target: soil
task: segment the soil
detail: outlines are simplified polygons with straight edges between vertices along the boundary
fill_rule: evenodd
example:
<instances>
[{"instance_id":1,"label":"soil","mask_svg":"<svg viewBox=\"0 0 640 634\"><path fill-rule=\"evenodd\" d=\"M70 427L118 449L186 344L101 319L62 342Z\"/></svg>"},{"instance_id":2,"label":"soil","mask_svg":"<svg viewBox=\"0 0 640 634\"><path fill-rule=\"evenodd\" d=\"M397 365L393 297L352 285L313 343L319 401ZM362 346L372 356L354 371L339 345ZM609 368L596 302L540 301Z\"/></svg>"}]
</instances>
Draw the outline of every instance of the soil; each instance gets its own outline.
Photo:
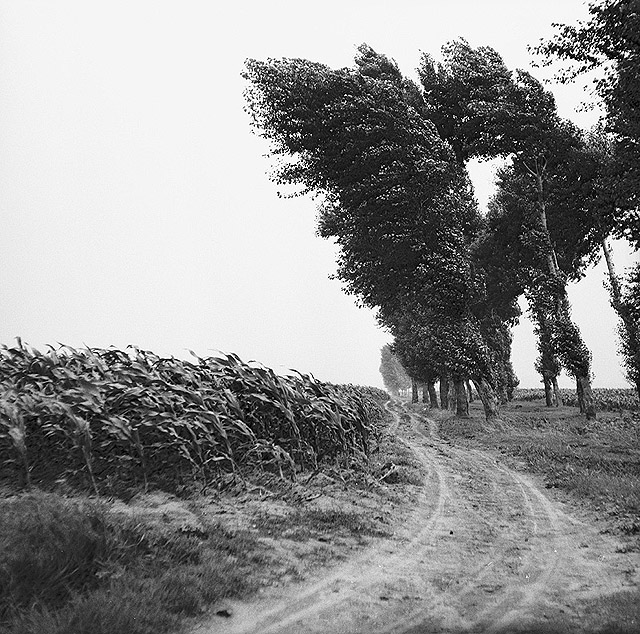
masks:
<instances>
[{"instance_id":1,"label":"soil","mask_svg":"<svg viewBox=\"0 0 640 634\"><path fill-rule=\"evenodd\" d=\"M640 571L640 553L628 550L618 538L604 532L597 517L568 504L533 477L510 468L497 452L454 446L439 436L437 423L418 415L399 402L393 405L394 430L424 467L424 482L417 495L407 493L403 513L380 509L380 515L398 517L386 536L371 539L363 546L355 547L352 540L334 540L332 548L342 549L340 564L311 567L304 575L305 581L269 587L251 601L227 601L213 608L214 615L194 629L191 634L400 634L476 632L492 633L521 632L539 633L640 632L638 616Z\"/></svg>"}]
</instances>

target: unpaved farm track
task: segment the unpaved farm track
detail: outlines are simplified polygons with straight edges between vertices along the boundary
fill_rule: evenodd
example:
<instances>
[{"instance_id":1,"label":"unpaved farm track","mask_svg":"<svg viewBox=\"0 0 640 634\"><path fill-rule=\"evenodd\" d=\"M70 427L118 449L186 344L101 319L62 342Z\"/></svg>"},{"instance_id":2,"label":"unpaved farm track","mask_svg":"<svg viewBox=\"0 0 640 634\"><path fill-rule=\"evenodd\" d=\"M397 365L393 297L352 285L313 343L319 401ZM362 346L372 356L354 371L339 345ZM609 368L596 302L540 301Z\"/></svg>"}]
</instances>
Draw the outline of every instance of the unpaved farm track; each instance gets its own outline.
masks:
<instances>
[{"instance_id":1,"label":"unpaved farm track","mask_svg":"<svg viewBox=\"0 0 640 634\"><path fill-rule=\"evenodd\" d=\"M550 632L601 632L607 621L598 621L590 607L600 599L638 589L640 559L637 553L616 552L619 543L590 524L570 516L561 503L551 500L532 479L506 467L485 451L456 448L438 438L437 427L396 402L393 407L396 431L424 465L426 475L422 494L411 515L390 538L380 539L351 559L310 582L268 594L250 604L233 603L231 619L216 618L197 629L198 634L376 634ZM626 623L620 632L640 631L640 625ZM615 614L608 621L616 623Z\"/></svg>"}]
</instances>

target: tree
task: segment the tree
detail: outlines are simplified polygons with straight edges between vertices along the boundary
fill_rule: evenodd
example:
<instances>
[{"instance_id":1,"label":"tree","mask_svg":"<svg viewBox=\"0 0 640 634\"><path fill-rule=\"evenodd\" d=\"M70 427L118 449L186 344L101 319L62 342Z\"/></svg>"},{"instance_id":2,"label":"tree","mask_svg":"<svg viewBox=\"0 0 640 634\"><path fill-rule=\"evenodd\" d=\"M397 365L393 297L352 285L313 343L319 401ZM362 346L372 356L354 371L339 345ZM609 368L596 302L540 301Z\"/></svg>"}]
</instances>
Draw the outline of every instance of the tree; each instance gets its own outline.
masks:
<instances>
[{"instance_id":1,"label":"tree","mask_svg":"<svg viewBox=\"0 0 640 634\"><path fill-rule=\"evenodd\" d=\"M584 403L583 408L588 417L595 417L590 382L590 355L571 317L566 288L568 278L578 279L593 254L595 241L589 242L589 232L593 229L581 214L583 207L569 204L571 200L579 201L580 197L565 190L571 180L566 174L567 166L573 165L571 137L561 130L550 130L547 138L539 137L537 145L523 149L511 164L500 172L497 192L491 204L494 222L499 218L501 225L510 218L517 218L511 225L519 230L510 234L512 259L517 259L525 292L538 336L540 357L537 363L547 390L554 384L557 400L559 393L555 380L558 370L558 360L575 379ZM560 261L566 267L566 271L560 268Z\"/></svg>"},{"instance_id":2,"label":"tree","mask_svg":"<svg viewBox=\"0 0 640 634\"><path fill-rule=\"evenodd\" d=\"M621 294L620 305L621 313L625 316L619 330L621 342L621 351L623 355L627 380L635 386L639 395L640 393L640 304L640 264L636 264L628 276L625 289Z\"/></svg>"},{"instance_id":3,"label":"tree","mask_svg":"<svg viewBox=\"0 0 640 634\"><path fill-rule=\"evenodd\" d=\"M637 319L638 305L634 306L633 301L639 297L630 289L625 292L624 281L616 272L613 260L613 255L608 242L609 235L616 235L620 227L624 226L625 211L621 208L617 185L619 168L615 147L611 134L606 133L602 126L595 126L585 137L586 146L584 159L581 163L590 167L589 180L591 187L591 193L588 202L598 219L600 231L600 246L607 266L608 284L611 305L620 319L618 330L621 343L620 349L628 378L635 386L640 396L640 329ZM633 274L628 278L633 286Z\"/></svg>"},{"instance_id":4,"label":"tree","mask_svg":"<svg viewBox=\"0 0 640 634\"><path fill-rule=\"evenodd\" d=\"M512 128L510 103L514 88L512 75L497 52L489 47L472 48L463 38L449 43L442 48L443 61L436 64L431 56L423 54L418 71L420 76L425 104L425 115L434 122L441 136L451 144L458 162L463 165L472 157L490 158L510 152L509 140L506 131Z\"/></svg>"},{"instance_id":5,"label":"tree","mask_svg":"<svg viewBox=\"0 0 640 634\"><path fill-rule=\"evenodd\" d=\"M408 389L411 385L411 381L405 369L393 352L390 344L385 344L381 350L381 359L380 372L386 389L393 396L398 396L400 391Z\"/></svg>"},{"instance_id":6,"label":"tree","mask_svg":"<svg viewBox=\"0 0 640 634\"><path fill-rule=\"evenodd\" d=\"M557 25L558 31L553 38L532 49L544 58L543 63L548 65L559 59L570 62L571 66L560 73L557 78L562 82L572 82L581 74L596 71L595 89L606 109L606 129L615 135L615 152L618 158L617 191L620 199L625 201L626 214L621 218L620 229L637 249L640 245L640 0L602 0L589 3L589 20L577 25Z\"/></svg>"},{"instance_id":7,"label":"tree","mask_svg":"<svg viewBox=\"0 0 640 634\"><path fill-rule=\"evenodd\" d=\"M419 305L422 318L431 326L433 349L460 373L472 377L484 403L487 417L497 416L488 355L470 306L468 236L478 222L477 208L470 204L468 177L458 168L448 144L441 139L433 125L414 106L417 96L397 74L388 58L373 55L368 47L361 47L360 68L336 70L304 60L249 60L244 75L250 84L246 94L249 112L261 134L272 142L272 152L283 159L273 175L277 183L302 185L301 193L311 192L322 196L319 218L319 235L335 240L339 247L338 274L348 292L356 295L363 304L378 309L381 322L388 326L408 307Z\"/></svg>"},{"instance_id":8,"label":"tree","mask_svg":"<svg viewBox=\"0 0 640 634\"><path fill-rule=\"evenodd\" d=\"M392 329L394 336L393 350L401 360L402 365L407 368L410 375L426 386L431 407L438 407L437 398L435 392L435 383L438 379L438 371L432 362L428 345L430 340L425 331L427 327L424 321L409 313L404 313L394 318Z\"/></svg>"},{"instance_id":9,"label":"tree","mask_svg":"<svg viewBox=\"0 0 640 634\"><path fill-rule=\"evenodd\" d=\"M437 64L429 55L423 55L419 69L425 105L424 112L435 124L440 134L452 147L461 170L472 157L491 158L513 152L514 134L521 134L524 124L522 109L515 99L522 96L513 75L497 52L489 47L472 48L463 38L449 43L442 48L443 61ZM519 313L516 302L518 293L506 298L492 281L488 266L478 258L491 258L490 252L476 245L472 263L473 309L483 338L486 343L493 370L494 386L503 401L507 399L517 381L510 360L511 339L510 328L515 322ZM470 238L472 243L484 241L483 231L479 226ZM466 391L459 380L456 386L458 401ZM500 294L501 305L497 310L492 303Z\"/></svg>"}]
</instances>

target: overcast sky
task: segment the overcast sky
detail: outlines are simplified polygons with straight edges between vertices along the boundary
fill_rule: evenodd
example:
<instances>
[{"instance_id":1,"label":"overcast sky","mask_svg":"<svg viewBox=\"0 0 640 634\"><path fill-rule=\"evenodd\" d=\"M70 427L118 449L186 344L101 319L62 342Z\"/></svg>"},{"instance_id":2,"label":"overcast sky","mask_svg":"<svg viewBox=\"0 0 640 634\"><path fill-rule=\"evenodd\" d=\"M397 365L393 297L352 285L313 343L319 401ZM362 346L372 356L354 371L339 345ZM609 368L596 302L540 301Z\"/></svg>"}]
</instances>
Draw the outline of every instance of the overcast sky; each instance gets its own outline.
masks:
<instances>
[{"instance_id":1,"label":"overcast sky","mask_svg":"<svg viewBox=\"0 0 640 634\"><path fill-rule=\"evenodd\" d=\"M135 345L167 355L185 356L187 348L205 356L219 350L259 361L279 371L292 367L327 381L380 385L379 350L390 336L378 328L371 311L360 309L330 276L335 270L335 247L315 235L315 203L305 199L282 200L267 175L271 164L266 143L252 134L243 107L241 72L245 58L304 57L336 67L352 66L356 46L364 42L395 59L405 74L413 75L422 50L438 57L441 45L457 36L499 50L509 67L529 68L532 60L525 47L552 33L551 22L574 22L587 14L579 0L407 0L251 1L173 0L0 0L0 338L0 343L12 344L16 336L39 348L59 342L75 346ZM595 386L625 386L616 354L615 319L603 287L601 265L571 291L575 317L594 356ZM514 363L522 386L538 386L539 380L532 367L536 355L530 324L526 320L515 330ZM579 86L554 88L561 114L584 127L595 122L598 113L574 111L588 94ZM485 164L472 169L479 200L484 204L492 186L492 166ZM631 263L631 255L617 248L618 268Z\"/></svg>"}]
</instances>

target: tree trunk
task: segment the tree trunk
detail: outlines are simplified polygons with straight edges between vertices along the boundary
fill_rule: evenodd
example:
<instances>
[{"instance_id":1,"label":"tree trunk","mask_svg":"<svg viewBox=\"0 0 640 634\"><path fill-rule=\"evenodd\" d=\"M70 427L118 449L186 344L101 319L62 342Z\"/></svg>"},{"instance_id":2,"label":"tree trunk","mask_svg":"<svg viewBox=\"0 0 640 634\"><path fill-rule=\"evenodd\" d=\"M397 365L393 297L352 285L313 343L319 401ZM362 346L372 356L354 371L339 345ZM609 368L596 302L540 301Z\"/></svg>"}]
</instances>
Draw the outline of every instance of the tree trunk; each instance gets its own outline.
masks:
<instances>
[{"instance_id":1,"label":"tree trunk","mask_svg":"<svg viewBox=\"0 0 640 634\"><path fill-rule=\"evenodd\" d=\"M425 403L429 402L428 397L429 399L428 388L427 383L423 383L422 386L422 402Z\"/></svg>"},{"instance_id":2,"label":"tree trunk","mask_svg":"<svg viewBox=\"0 0 640 634\"><path fill-rule=\"evenodd\" d=\"M473 403L474 401L473 391L471 385L470 380L466 379L465 383L467 388L468 396L469 403Z\"/></svg>"},{"instance_id":3,"label":"tree trunk","mask_svg":"<svg viewBox=\"0 0 640 634\"><path fill-rule=\"evenodd\" d=\"M554 403L553 402L553 398L552 385L551 380L547 377L543 377L546 407L552 407Z\"/></svg>"},{"instance_id":4,"label":"tree trunk","mask_svg":"<svg viewBox=\"0 0 640 634\"><path fill-rule=\"evenodd\" d=\"M553 390L554 396L554 403L556 407L562 407L564 404L563 398L558 384L557 377L554 376L552 379Z\"/></svg>"},{"instance_id":5,"label":"tree trunk","mask_svg":"<svg viewBox=\"0 0 640 634\"><path fill-rule=\"evenodd\" d=\"M589 375L589 369L590 361L583 358L580 362L573 358L568 364L566 355L562 360L564 366L573 373L576 379L578 397L581 407L581 412L585 413L588 419L596 419L595 404L593 400ZM540 163L536 162L536 172L530 171L535 175L538 199L538 207L540 223L545 236L546 248L546 255L549 272L552 278L557 278L560 274L555 251L549 233L546 214L546 202L544 194L543 177L545 170L545 159ZM561 292L555 292L556 312L556 318L559 323L564 322L564 326L570 326L579 340L578 349L582 345L586 351L578 329L570 319L570 307L565 286ZM585 370L576 371L572 369L571 364L574 368L587 366ZM574 347L573 353L577 354Z\"/></svg>"},{"instance_id":6,"label":"tree trunk","mask_svg":"<svg viewBox=\"0 0 640 634\"><path fill-rule=\"evenodd\" d=\"M601 244L608 271L611 300L611 305L617 314L622 323L622 327L626 335L628 345L623 345L623 355L638 358L638 351L640 351L640 334L635 321L629 311L624 305L622 297L622 287L614 267L611 251L606 239L602 239ZM635 383L636 391L640 398L640 377ZM639 371L636 367L636 377Z\"/></svg>"},{"instance_id":7,"label":"tree trunk","mask_svg":"<svg viewBox=\"0 0 640 634\"><path fill-rule=\"evenodd\" d=\"M497 399L494 391L491 385L482 377L478 378L472 378L474 385L483 404L485 415L487 422L495 420L499 417L499 413Z\"/></svg>"},{"instance_id":8,"label":"tree trunk","mask_svg":"<svg viewBox=\"0 0 640 634\"><path fill-rule=\"evenodd\" d=\"M412 379L412 398L411 402L414 403L418 403L418 386L416 381Z\"/></svg>"},{"instance_id":9,"label":"tree trunk","mask_svg":"<svg viewBox=\"0 0 640 634\"><path fill-rule=\"evenodd\" d=\"M581 376L577 378L577 383L581 386L584 410L587 420L596 420L596 410L589 377Z\"/></svg>"},{"instance_id":10,"label":"tree trunk","mask_svg":"<svg viewBox=\"0 0 640 634\"><path fill-rule=\"evenodd\" d=\"M434 409L438 409L439 405L438 403L438 399L436 391L434 382L428 382L427 385L429 395L430 403L430 407Z\"/></svg>"},{"instance_id":11,"label":"tree trunk","mask_svg":"<svg viewBox=\"0 0 640 634\"><path fill-rule=\"evenodd\" d=\"M579 410L581 414L586 412L583 387L579 378L575 376L576 380L576 389L578 402Z\"/></svg>"},{"instance_id":12,"label":"tree trunk","mask_svg":"<svg viewBox=\"0 0 640 634\"><path fill-rule=\"evenodd\" d=\"M463 380L454 380L454 385L456 401L456 416L463 418L469 418L469 407L468 396L465 385Z\"/></svg>"},{"instance_id":13,"label":"tree trunk","mask_svg":"<svg viewBox=\"0 0 640 634\"><path fill-rule=\"evenodd\" d=\"M507 394L505 386L500 382L496 389L496 396L500 404L504 404L508 402Z\"/></svg>"},{"instance_id":14,"label":"tree trunk","mask_svg":"<svg viewBox=\"0 0 640 634\"><path fill-rule=\"evenodd\" d=\"M622 294L620 281L615 271L611 251L606 239L602 239L601 244L608 272L610 286L611 288L611 304L617 313L622 299Z\"/></svg>"},{"instance_id":15,"label":"tree trunk","mask_svg":"<svg viewBox=\"0 0 640 634\"><path fill-rule=\"evenodd\" d=\"M450 379L448 386L449 388L448 395L449 411L456 411L457 404L456 403L457 398L456 395L456 389L454 381Z\"/></svg>"},{"instance_id":16,"label":"tree trunk","mask_svg":"<svg viewBox=\"0 0 640 634\"><path fill-rule=\"evenodd\" d=\"M537 165L535 175L538 200L538 209L540 221L547 244L546 256L549 273L553 276L557 275L559 269L555 252L551 240L547 222L546 211L546 203L544 195L543 179L542 175L544 170Z\"/></svg>"},{"instance_id":17,"label":"tree trunk","mask_svg":"<svg viewBox=\"0 0 640 634\"><path fill-rule=\"evenodd\" d=\"M449 405L449 401L448 397L449 391L449 383L447 377L441 376L439 380L440 406L444 410L448 409Z\"/></svg>"}]
</instances>

